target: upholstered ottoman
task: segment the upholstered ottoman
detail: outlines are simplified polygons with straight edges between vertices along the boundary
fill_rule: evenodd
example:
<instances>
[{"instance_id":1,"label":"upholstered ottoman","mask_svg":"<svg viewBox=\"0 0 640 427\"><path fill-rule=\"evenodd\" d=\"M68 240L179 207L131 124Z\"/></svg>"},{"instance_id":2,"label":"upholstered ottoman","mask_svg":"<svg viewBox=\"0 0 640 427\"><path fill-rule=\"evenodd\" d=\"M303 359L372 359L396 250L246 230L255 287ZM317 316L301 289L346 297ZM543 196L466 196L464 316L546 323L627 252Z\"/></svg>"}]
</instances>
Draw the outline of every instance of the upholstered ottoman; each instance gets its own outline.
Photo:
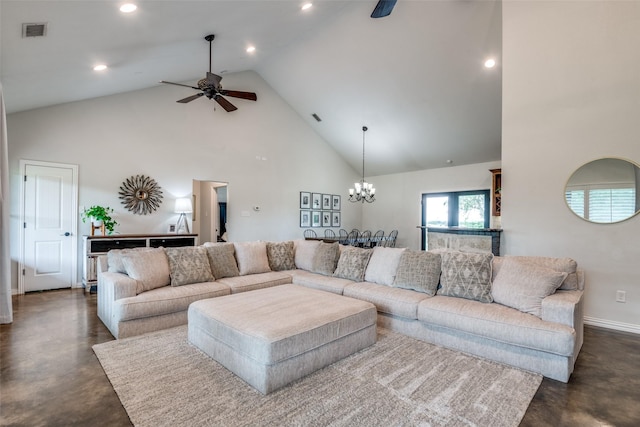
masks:
<instances>
[{"instance_id":1,"label":"upholstered ottoman","mask_svg":"<svg viewBox=\"0 0 640 427\"><path fill-rule=\"evenodd\" d=\"M267 394L311 373L375 343L376 339L376 307L370 303L292 284L263 289L198 301L190 305L188 311L188 337L190 342L262 393Z\"/></svg>"}]
</instances>

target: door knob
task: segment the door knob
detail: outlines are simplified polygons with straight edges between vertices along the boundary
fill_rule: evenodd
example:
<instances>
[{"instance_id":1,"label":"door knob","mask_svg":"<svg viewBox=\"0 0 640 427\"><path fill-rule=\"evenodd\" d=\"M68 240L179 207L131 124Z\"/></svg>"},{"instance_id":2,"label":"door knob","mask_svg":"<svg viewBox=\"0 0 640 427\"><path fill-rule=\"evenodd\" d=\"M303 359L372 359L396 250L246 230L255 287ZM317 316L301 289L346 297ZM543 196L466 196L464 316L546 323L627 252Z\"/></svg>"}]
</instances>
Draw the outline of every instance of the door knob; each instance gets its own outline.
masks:
<instances>
[{"instance_id":1,"label":"door knob","mask_svg":"<svg viewBox=\"0 0 640 427\"><path fill-rule=\"evenodd\" d=\"M71 233L70 232L66 232L63 234L61 234L61 236L65 236L66 237L71 236Z\"/></svg>"}]
</instances>

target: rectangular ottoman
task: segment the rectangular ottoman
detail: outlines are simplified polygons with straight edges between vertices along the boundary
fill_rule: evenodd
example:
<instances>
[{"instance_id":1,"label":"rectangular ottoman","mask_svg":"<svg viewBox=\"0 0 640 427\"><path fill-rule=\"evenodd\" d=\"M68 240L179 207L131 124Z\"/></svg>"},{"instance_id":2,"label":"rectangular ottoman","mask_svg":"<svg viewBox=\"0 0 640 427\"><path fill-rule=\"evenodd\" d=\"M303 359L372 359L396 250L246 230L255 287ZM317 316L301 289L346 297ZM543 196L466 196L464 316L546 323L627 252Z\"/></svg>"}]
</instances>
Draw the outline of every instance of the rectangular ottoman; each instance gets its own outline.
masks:
<instances>
[{"instance_id":1,"label":"rectangular ottoman","mask_svg":"<svg viewBox=\"0 0 640 427\"><path fill-rule=\"evenodd\" d=\"M262 393L267 394L328 365L375 343L376 339L376 308L371 303L291 284L197 301L190 305L188 311L188 338L191 343Z\"/></svg>"}]
</instances>

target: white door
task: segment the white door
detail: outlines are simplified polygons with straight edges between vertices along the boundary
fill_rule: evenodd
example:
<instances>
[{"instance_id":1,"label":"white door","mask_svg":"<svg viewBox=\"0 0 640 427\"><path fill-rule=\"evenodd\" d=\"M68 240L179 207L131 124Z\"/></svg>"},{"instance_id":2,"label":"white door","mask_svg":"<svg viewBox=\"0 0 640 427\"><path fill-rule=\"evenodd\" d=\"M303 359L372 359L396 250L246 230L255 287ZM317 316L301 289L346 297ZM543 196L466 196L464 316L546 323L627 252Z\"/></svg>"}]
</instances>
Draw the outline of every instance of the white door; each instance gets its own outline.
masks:
<instances>
[{"instance_id":1,"label":"white door","mask_svg":"<svg viewBox=\"0 0 640 427\"><path fill-rule=\"evenodd\" d=\"M75 232L77 225L76 215L77 195L77 167L72 165L55 165L38 162L24 162L22 170L24 174L23 250L22 291L27 292L71 287L76 282L76 241Z\"/></svg>"}]
</instances>

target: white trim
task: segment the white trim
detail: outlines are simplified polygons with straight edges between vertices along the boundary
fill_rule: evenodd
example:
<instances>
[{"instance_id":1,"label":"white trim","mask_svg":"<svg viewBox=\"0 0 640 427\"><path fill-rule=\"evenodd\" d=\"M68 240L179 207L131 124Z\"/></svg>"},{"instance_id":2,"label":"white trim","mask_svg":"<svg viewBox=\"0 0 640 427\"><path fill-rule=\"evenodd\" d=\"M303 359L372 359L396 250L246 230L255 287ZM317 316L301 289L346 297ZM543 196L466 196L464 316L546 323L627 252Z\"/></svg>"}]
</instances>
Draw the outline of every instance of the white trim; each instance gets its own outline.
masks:
<instances>
[{"instance_id":1,"label":"white trim","mask_svg":"<svg viewBox=\"0 0 640 427\"><path fill-rule=\"evenodd\" d=\"M637 334L640 334L640 325L633 324L614 321L603 319L596 318L585 316L584 319L584 323L588 325L610 329Z\"/></svg>"},{"instance_id":2,"label":"white trim","mask_svg":"<svg viewBox=\"0 0 640 427\"><path fill-rule=\"evenodd\" d=\"M25 256L24 252L25 248L25 233L22 225L25 221L25 213L24 209L25 199L25 182L23 177L26 175L26 169L27 165L48 167L67 168L72 170L72 210L74 213L72 217L72 235L76 238L72 239L71 270L71 281L72 287L77 281L78 277L77 272L78 258L77 254L78 234L78 192L79 186L78 173L79 165L30 160L19 159L20 181L20 220L19 225L20 229L19 244L18 283L17 294L21 295L25 293L24 284L24 278L23 273Z\"/></svg>"}]
</instances>

